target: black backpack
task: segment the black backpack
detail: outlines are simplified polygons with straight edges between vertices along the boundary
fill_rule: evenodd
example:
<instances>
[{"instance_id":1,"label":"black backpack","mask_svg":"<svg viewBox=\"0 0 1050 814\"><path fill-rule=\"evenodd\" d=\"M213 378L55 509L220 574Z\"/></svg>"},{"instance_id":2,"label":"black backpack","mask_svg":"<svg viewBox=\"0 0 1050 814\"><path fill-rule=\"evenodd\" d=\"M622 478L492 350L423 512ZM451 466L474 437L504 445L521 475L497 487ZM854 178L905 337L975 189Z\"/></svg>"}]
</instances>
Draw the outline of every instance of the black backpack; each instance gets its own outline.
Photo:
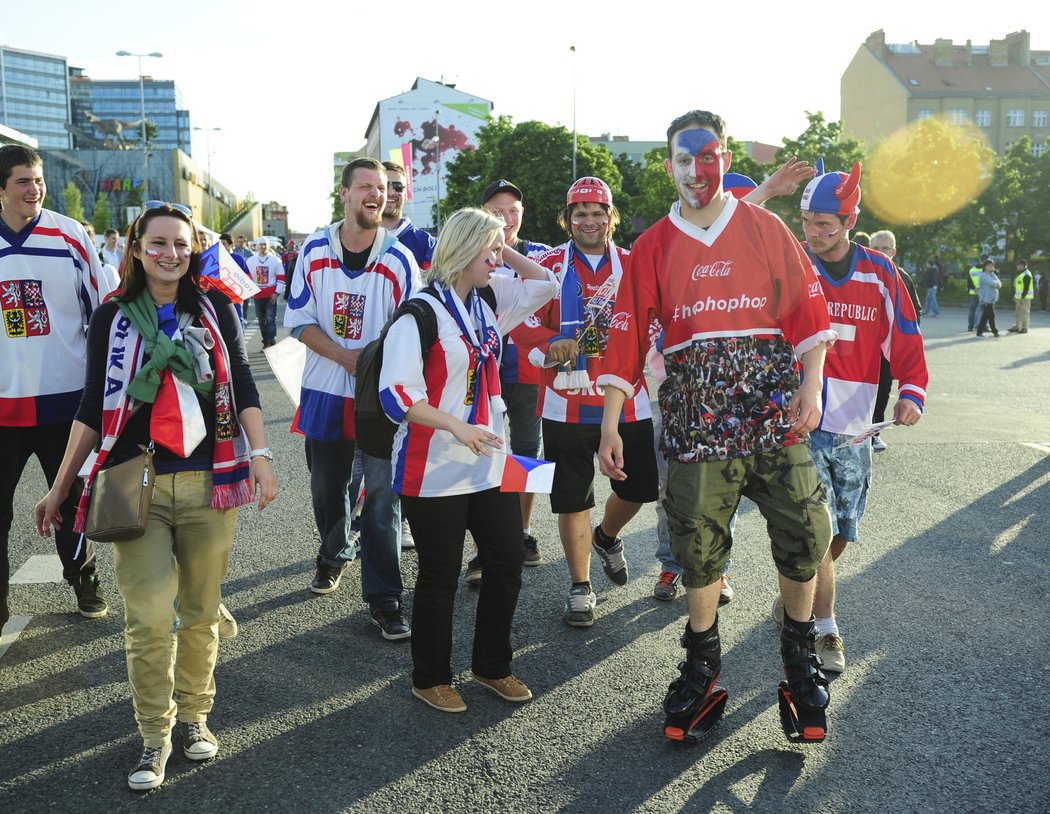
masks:
<instances>
[{"instance_id":1,"label":"black backpack","mask_svg":"<svg viewBox=\"0 0 1050 814\"><path fill-rule=\"evenodd\" d=\"M390 420L383 409L379 397L379 378L383 363L383 344L389 329L400 317L410 314L416 321L420 336L422 356L424 363L431 347L437 339L437 317L431 305L421 297L404 301L395 311L384 326L378 338L369 343L362 349L357 361L354 405L356 444L363 452L371 456L387 460L391 458L394 437L399 425ZM495 297L490 287L477 289L483 300L495 311ZM429 286L422 290L440 300L440 295L436 290Z\"/></svg>"}]
</instances>

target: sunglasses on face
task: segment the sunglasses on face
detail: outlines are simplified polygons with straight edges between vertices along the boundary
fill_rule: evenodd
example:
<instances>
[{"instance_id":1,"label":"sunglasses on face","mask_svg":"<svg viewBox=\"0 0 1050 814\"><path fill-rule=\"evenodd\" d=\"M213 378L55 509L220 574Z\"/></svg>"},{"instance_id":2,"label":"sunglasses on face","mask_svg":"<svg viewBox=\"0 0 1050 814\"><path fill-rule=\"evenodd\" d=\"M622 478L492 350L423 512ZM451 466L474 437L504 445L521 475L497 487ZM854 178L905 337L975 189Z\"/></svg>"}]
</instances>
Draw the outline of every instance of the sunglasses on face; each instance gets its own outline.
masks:
<instances>
[{"instance_id":1,"label":"sunglasses on face","mask_svg":"<svg viewBox=\"0 0 1050 814\"><path fill-rule=\"evenodd\" d=\"M404 192L406 185L401 182L389 182L388 185L392 190L398 193Z\"/></svg>"}]
</instances>

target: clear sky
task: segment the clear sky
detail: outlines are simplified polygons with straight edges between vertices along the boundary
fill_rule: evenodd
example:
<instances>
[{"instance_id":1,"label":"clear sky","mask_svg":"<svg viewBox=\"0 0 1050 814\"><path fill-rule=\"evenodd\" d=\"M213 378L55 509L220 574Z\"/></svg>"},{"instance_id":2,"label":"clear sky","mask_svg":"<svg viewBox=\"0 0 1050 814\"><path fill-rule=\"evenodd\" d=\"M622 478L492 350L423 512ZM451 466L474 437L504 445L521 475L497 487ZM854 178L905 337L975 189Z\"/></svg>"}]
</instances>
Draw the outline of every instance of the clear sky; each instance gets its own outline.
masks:
<instances>
[{"instance_id":1,"label":"clear sky","mask_svg":"<svg viewBox=\"0 0 1050 814\"><path fill-rule=\"evenodd\" d=\"M447 82L494 103L494 114L573 127L572 44L576 47L576 122L581 134L611 133L645 140L661 139L668 123L679 113L699 106L723 115L734 138L775 143L804 130L807 109L838 119L840 76L870 32L883 28L888 42L933 42L938 36L981 44L1027 28L1035 49L1050 50L1050 27L1045 6L1025 0L943 5L902 0L866 4L702 3L501 2L404 0L368 6L355 0L343 3L314 0L184 0L180 3L54 0L42 4L5 0L0 25L0 42L8 46L61 55L96 80L137 77L136 59L115 57L115 51L162 52L165 58L143 60L144 74L177 81L194 126L223 129L211 135L212 171L217 180L236 192L287 204L292 230L308 231L328 221L333 152L360 149L376 101L408 91L417 76ZM204 133L194 133L194 158L206 163Z\"/></svg>"}]
</instances>

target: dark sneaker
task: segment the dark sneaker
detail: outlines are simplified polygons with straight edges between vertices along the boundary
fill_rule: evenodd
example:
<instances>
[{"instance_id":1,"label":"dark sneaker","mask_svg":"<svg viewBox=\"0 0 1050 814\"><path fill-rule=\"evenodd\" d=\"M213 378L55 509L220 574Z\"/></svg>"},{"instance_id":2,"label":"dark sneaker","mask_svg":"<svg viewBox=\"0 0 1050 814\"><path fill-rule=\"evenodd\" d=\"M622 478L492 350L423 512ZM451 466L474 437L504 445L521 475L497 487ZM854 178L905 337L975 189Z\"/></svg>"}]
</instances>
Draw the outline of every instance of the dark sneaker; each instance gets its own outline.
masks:
<instances>
[{"instance_id":1,"label":"dark sneaker","mask_svg":"<svg viewBox=\"0 0 1050 814\"><path fill-rule=\"evenodd\" d=\"M338 588L342 575L348 564L345 563L340 566L330 566L322 561L318 560L316 573L311 585L310 589L313 593L320 594L327 594L333 592Z\"/></svg>"},{"instance_id":2,"label":"dark sneaker","mask_svg":"<svg viewBox=\"0 0 1050 814\"><path fill-rule=\"evenodd\" d=\"M470 586L480 586L482 578L482 570L479 557L476 555L468 561L464 578L465 583Z\"/></svg>"},{"instance_id":3,"label":"dark sneaker","mask_svg":"<svg viewBox=\"0 0 1050 814\"><path fill-rule=\"evenodd\" d=\"M380 629L384 639L391 641L403 640L411 637L411 630L404 617L403 606L399 603L394 605L384 606L371 606L370 611L372 623Z\"/></svg>"},{"instance_id":4,"label":"dark sneaker","mask_svg":"<svg viewBox=\"0 0 1050 814\"><path fill-rule=\"evenodd\" d=\"M78 610L81 615L87 618L97 618L105 616L108 611L108 606L104 599L96 573L82 574L76 577L72 584L77 600Z\"/></svg>"},{"instance_id":5,"label":"dark sneaker","mask_svg":"<svg viewBox=\"0 0 1050 814\"><path fill-rule=\"evenodd\" d=\"M237 636L238 630L238 625L236 620L226 606L220 602L219 609L218 634L220 638L227 639L231 639Z\"/></svg>"},{"instance_id":6,"label":"dark sneaker","mask_svg":"<svg viewBox=\"0 0 1050 814\"><path fill-rule=\"evenodd\" d=\"M591 627L594 622L594 611L596 604L596 595L585 585L574 586L569 590L563 615L563 619L568 625L576 627Z\"/></svg>"},{"instance_id":7,"label":"dark sneaker","mask_svg":"<svg viewBox=\"0 0 1050 814\"><path fill-rule=\"evenodd\" d=\"M183 751L186 758L197 761L211 759L218 753L218 740L210 730L206 722L189 722L181 724L181 728L183 744Z\"/></svg>"},{"instance_id":8,"label":"dark sneaker","mask_svg":"<svg viewBox=\"0 0 1050 814\"><path fill-rule=\"evenodd\" d=\"M653 591L654 598L663 601L672 601L677 597L682 578L681 574L665 570L660 573Z\"/></svg>"},{"instance_id":9,"label":"dark sneaker","mask_svg":"<svg viewBox=\"0 0 1050 814\"><path fill-rule=\"evenodd\" d=\"M542 561L542 557L538 547L538 542L535 537L530 534L525 534L523 539L524 547L524 560L523 564L526 566L538 566Z\"/></svg>"},{"instance_id":10,"label":"dark sneaker","mask_svg":"<svg viewBox=\"0 0 1050 814\"><path fill-rule=\"evenodd\" d=\"M141 756L137 764L128 775L128 785L132 790L144 791L159 787L165 780L165 767L172 750L170 740L162 746L144 746Z\"/></svg>"},{"instance_id":11,"label":"dark sneaker","mask_svg":"<svg viewBox=\"0 0 1050 814\"><path fill-rule=\"evenodd\" d=\"M592 548L602 562L603 569L608 578L617 585L622 586L627 584L629 576L627 563L625 557L624 545L622 539L616 538L614 545L607 549L599 545L597 541L598 527L595 527L592 537Z\"/></svg>"}]
</instances>

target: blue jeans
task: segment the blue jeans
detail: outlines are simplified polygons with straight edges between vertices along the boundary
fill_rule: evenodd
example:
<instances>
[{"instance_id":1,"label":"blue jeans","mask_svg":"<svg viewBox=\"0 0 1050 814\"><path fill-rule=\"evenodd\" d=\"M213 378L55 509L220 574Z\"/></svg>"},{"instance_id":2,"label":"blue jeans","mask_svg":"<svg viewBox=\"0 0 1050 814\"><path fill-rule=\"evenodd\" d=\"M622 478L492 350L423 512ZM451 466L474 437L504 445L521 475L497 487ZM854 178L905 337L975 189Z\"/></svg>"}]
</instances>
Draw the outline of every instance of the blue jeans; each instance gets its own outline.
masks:
<instances>
[{"instance_id":1,"label":"blue jeans","mask_svg":"<svg viewBox=\"0 0 1050 814\"><path fill-rule=\"evenodd\" d=\"M928 286L924 307L924 314L931 317L940 317L940 308L937 298L938 286Z\"/></svg>"},{"instance_id":2,"label":"blue jeans","mask_svg":"<svg viewBox=\"0 0 1050 814\"><path fill-rule=\"evenodd\" d=\"M276 334L276 320L277 304L271 302L269 297L263 297L254 299L256 315L259 323L262 339L267 342L271 342L275 340Z\"/></svg>"},{"instance_id":3,"label":"blue jeans","mask_svg":"<svg viewBox=\"0 0 1050 814\"><path fill-rule=\"evenodd\" d=\"M976 325L979 307L979 297L975 294L969 295L968 322L968 331L973 331Z\"/></svg>"},{"instance_id":4,"label":"blue jeans","mask_svg":"<svg viewBox=\"0 0 1050 814\"><path fill-rule=\"evenodd\" d=\"M392 489L392 462L362 454L361 461L366 492L361 514L361 529L362 597L371 605L388 605L392 602L400 602L403 586L400 567L401 517L399 497ZM311 478L311 494L315 520L321 539L318 561L337 568L355 557L357 546L349 542L349 520L353 509L350 492L356 448L352 441L321 442L307 437L306 442L306 456Z\"/></svg>"}]
</instances>

